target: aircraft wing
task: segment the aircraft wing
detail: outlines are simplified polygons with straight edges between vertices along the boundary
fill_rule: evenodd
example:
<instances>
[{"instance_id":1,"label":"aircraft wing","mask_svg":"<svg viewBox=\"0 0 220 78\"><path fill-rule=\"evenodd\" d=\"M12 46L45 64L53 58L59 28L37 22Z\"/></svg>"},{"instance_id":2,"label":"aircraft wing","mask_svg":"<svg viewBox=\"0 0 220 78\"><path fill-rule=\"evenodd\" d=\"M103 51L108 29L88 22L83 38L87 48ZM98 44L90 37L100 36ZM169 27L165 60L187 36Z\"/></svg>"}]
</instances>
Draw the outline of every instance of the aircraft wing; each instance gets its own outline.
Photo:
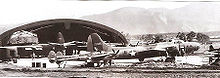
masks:
<instances>
[{"instance_id":1,"label":"aircraft wing","mask_svg":"<svg viewBox=\"0 0 220 78\"><path fill-rule=\"evenodd\" d=\"M14 50L18 48L18 47L22 48L20 47L25 48L34 48L43 47L39 45L26 45L24 46L6 46L0 47L0 49L5 49Z\"/></svg>"},{"instance_id":2,"label":"aircraft wing","mask_svg":"<svg viewBox=\"0 0 220 78\"><path fill-rule=\"evenodd\" d=\"M166 48L170 47L174 47L178 45L176 45L171 43L164 42L160 43L157 43L156 47L152 50L165 51L166 51Z\"/></svg>"},{"instance_id":3,"label":"aircraft wing","mask_svg":"<svg viewBox=\"0 0 220 78\"><path fill-rule=\"evenodd\" d=\"M13 50L17 48L15 47L0 47L0 49L6 49Z\"/></svg>"},{"instance_id":4,"label":"aircraft wing","mask_svg":"<svg viewBox=\"0 0 220 78\"><path fill-rule=\"evenodd\" d=\"M53 43L48 43L49 45L56 46L63 46L65 44Z\"/></svg>"},{"instance_id":5,"label":"aircraft wing","mask_svg":"<svg viewBox=\"0 0 220 78\"><path fill-rule=\"evenodd\" d=\"M76 45L76 41L73 41L65 43L62 45L67 46Z\"/></svg>"},{"instance_id":6,"label":"aircraft wing","mask_svg":"<svg viewBox=\"0 0 220 78\"><path fill-rule=\"evenodd\" d=\"M159 43L152 49L145 49L141 51L141 50L136 52L135 55L135 57L142 58L156 57L161 56L167 56L168 55L166 51L166 47L167 48L175 45L171 45L167 43Z\"/></svg>"},{"instance_id":7,"label":"aircraft wing","mask_svg":"<svg viewBox=\"0 0 220 78\"><path fill-rule=\"evenodd\" d=\"M220 56L220 52L216 50L210 52L208 51L204 52L204 55L210 57L219 57Z\"/></svg>"},{"instance_id":8,"label":"aircraft wing","mask_svg":"<svg viewBox=\"0 0 220 78\"><path fill-rule=\"evenodd\" d=\"M57 61L84 61L88 59L88 57L86 56L57 56Z\"/></svg>"},{"instance_id":9,"label":"aircraft wing","mask_svg":"<svg viewBox=\"0 0 220 78\"><path fill-rule=\"evenodd\" d=\"M59 46L65 46L66 47L67 46L76 45L75 41L70 41L72 42L61 43L63 44L57 43L49 43L51 42L47 43L50 45Z\"/></svg>"},{"instance_id":10,"label":"aircraft wing","mask_svg":"<svg viewBox=\"0 0 220 78\"><path fill-rule=\"evenodd\" d=\"M161 56L167 56L168 54L166 51L162 50L146 50L148 51L143 51L135 53L135 57L138 57L141 58L139 57L144 58L156 57Z\"/></svg>"},{"instance_id":11,"label":"aircraft wing","mask_svg":"<svg viewBox=\"0 0 220 78\"><path fill-rule=\"evenodd\" d=\"M112 55L110 54L100 54L98 55L94 55L90 57L92 61L93 60L102 60L106 57Z\"/></svg>"},{"instance_id":12,"label":"aircraft wing","mask_svg":"<svg viewBox=\"0 0 220 78\"><path fill-rule=\"evenodd\" d=\"M85 61L89 59L92 60L102 60L106 58L107 56L111 56L114 54L95 54L91 56L90 57L87 53L86 55L81 55L67 56L57 56L57 60L60 61Z\"/></svg>"}]
</instances>

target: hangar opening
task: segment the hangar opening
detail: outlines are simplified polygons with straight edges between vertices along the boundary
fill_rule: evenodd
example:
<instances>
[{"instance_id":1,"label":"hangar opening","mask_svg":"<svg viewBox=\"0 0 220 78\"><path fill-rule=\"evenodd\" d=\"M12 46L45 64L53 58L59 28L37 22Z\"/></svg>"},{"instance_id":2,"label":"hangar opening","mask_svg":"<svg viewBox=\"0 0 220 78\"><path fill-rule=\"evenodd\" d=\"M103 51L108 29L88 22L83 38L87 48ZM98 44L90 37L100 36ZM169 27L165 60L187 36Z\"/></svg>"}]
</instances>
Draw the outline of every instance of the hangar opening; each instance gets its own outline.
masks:
<instances>
[{"instance_id":1,"label":"hangar opening","mask_svg":"<svg viewBox=\"0 0 220 78\"><path fill-rule=\"evenodd\" d=\"M92 33L97 33L101 36L103 40L108 42L111 43L118 43L122 45L126 46L128 43L126 39L121 33L114 29L104 25L97 23L83 20L73 19L54 19L50 20L45 20L31 23L20 26L7 31L0 35L0 45L3 46L14 46L18 45L17 49L15 50L10 50L5 48L1 48L0 50L3 54L0 55L4 57L0 58L0 59L4 59L6 58L10 59L13 55L17 57L16 53L17 54L21 57L29 57L35 54L36 54L37 57L43 57L48 56L50 51L55 50L55 51L60 49L54 49L53 50L54 46L48 45L44 45L40 46L30 47L30 44L40 44L57 43L58 33L61 32L66 42L76 41L83 42L82 44L81 43L77 43L77 45L70 46L66 47L66 55L72 55L75 49L75 53L79 54L80 50L86 50L86 47L78 47L85 44L84 42L88 42L87 41L88 36ZM58 45L54 48L59 47ZM24 46L27 45L29 46Z\"/></svg>"},{"instance_id":2,"label":"hangar opening","mask_svg":"<svg viewBox=\"0 0 220 78\"><path fill-rule=\"evenodd\" d=\"M75 41L87 41L89 34L93 33L97 33L101 36L103 40L112 43L119 43L123 45L127 45L128 43L125 37L118 31L114 29L104 25L97 23L83 20L73 19L54 19L50 20L47 20L35 22L23 25L13 29L7 31L0 35L1 43L2 46L6 46L9 45L8 42L10 39L10 37L14 32L22 30L30 32L37 34L39 44L43 43L54 42L54 43L58 41L56 39L57 37L57 33L60 32L62 33L66 42Z\"/></svg>"}]
</instances>

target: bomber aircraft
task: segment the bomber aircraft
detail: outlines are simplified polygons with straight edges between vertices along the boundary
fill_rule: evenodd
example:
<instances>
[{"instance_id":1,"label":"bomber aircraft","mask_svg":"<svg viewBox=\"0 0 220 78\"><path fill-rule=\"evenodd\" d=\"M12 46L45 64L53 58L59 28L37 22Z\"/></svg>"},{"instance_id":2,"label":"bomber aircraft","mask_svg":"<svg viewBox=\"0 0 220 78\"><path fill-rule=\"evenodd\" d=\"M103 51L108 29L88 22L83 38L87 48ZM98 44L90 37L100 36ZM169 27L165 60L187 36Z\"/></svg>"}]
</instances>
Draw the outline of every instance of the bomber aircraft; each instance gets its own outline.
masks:
<instances>
[{"instance_id":1,"label":"bomber aircraft","mask_svg":"<svg viewBox=\"0 0 220 78\"><path fill-rule=\"evenodd\" d=\"M111 66L111 62L114 57L118 54L119 50L116 53L115 50L110 48L110 47L103 43L102 39L100 37L97 33L91 33L93 34L89 35L87 42L87 52L90 52L87 54L83 54L68 56L53 52L50 52L48 56L48 58L51 63L56 62L60 67L60 63L64 62L62 61L66 61L79 60L84 61L86 62L85 66L92 67L93 67L96 62L98 67L102 65L102 64L106 65L108 62Z\"/></svg>"},{"instance_id":2,"label":"bomber aircraft","mask_svg":"<svg viewBox=\"0 0 220 78\"><path fill-rule=\"evenodd\" d=\"M111 66L111 62L113 58L119 58L124 55L127 55L131 57L129 58L138 58L140 62L144 60L144 58L156 57L163 56L174 56L188 54L199 49L199 44L194 42L188 42L172 41L167 43L167 45L161 43L156 46L157 47L151 50L148 50L142 47L111 47L111 46L106 44L97 33L93 33L88 37L87 50L88 52L92 52L91 53L82 55L84 54L69 56L58 56L63 54L50 53L49 56L49 60L58 62L59 63L63 62L61 61L77 60L81 60L86 61L87 65L90 66L94 66L94 63L97 63L98 67L99 65L100 67L101 63L107 64L108 62ZM106 54L102 54L104 53L108 53ZM180 48L183 47L185 47L184 48ZM183 51L182 49L183 49L185 50ZM117 52L114 51L118 50L117 51ZM101 53L102 51L103 53Z\"/></svg>"},{"instance_id":3,"label":"bomber aircraft","mask_svg":"<svg viewBox=\"0 0 220 78\"><path fill-rule=\"evenodd\" d=\"M144 58L156 57L161 56L169 56L171 57L167 57L166 61L167 60L174 61L176 55L177 56L183 56L187 54L192 54L199 49L199 46L200 44L196 42L185 42L181 40L173 40L175 39L168 41L170 42L165 42L157 43L155 48L152 49L139 52L137 52L135 53L135 57L139 59L139 61L144 61Z\"/></svg>"},{"instance_id":4,"label":"bomber aircraft","mask_svg":"<svg viewBox=\"0 0 220 78\"><path fill-rule=\"evenodd\" d=\"M21 48L24 48L33 50L34 48L35 54L37 50L42 50L42 46L36 45L26 45L24 46L8 46L0 47L0 52L1 52L0 56L0 60L5 61L11 61L12 60L15 64L17 62L17 58L21 58L20 57L21 52L17 51ZM32 52L28 53L25 54L30 54L31 53L32 55Z\"/></svg>"},{"instance_id":5,"label":"bomber aircraft","mask_svg":"<svg viewBox=\"0 0 220 78\"><path fill-rule=\"evenodd\" d=\"M49 53L53 48L54 46L54 50L62 52L62 54L65 54L66 48L66 47L75 45L79 43L79 42L74 41L70 42L66 42L66 44L64 38L61 32L60 31L57 35L57 43L40 44L25 44L19 45L5 46L1 46L0 49L1 54L0 55L0 60L5 61L11 61L11 60L15 62L16 62L17 58L30 57L34 57L34 55L39 56L47 56ZM83 48L87 48L85 47L87 46L83 47Z\"/></svg>"}]
</instances>

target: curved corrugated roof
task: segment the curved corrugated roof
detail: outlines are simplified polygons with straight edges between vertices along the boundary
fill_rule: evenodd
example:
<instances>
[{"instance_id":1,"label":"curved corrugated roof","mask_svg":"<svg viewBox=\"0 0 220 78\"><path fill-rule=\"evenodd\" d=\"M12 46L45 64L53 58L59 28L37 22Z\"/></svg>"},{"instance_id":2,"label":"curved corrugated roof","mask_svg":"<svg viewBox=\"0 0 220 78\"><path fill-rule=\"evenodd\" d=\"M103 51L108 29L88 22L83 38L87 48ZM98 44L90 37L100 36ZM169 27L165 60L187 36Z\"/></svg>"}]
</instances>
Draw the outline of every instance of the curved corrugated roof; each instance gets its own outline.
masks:
<instances>
[{"instance_id":1,"label":"curved corrugated roof","mask_svg":"<svg viewBox=\"0 0 220 78\"><path fill-rule=\"evenodd\" d=\"M7 31L0 35L1 43L2 46L7 45L7 41L8 41L10 36L15 32L21 30L23 30L35 33L38 35L39 39L39 43L55 42L56 35L58 32L62 32L66 41L86 41L89 34L94 33L98 33L103 39L103 40L115 43L121 43L125 45L129 43L127 41L125 38L121 33L114 29L104 25L97 23L83 20L75 19L53 19L49 20L45 20L31 23L20 26Z\"/></svg>"}]
</instances>

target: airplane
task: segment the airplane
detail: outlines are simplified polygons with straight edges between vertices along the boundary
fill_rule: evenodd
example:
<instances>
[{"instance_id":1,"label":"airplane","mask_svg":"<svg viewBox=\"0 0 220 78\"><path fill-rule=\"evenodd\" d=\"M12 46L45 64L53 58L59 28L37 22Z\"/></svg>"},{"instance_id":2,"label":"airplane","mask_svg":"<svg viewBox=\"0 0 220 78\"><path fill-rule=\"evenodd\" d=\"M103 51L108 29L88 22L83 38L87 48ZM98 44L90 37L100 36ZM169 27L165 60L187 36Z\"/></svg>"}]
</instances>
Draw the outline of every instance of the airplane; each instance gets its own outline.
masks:
<instances>
[{"instance_id":1,"label":"airplane","mask_svg":"<svg viewBox=\"0 0 220 78\"><path fill-rule=\"evenodd\" d=\"M77 42L75 41L67 42L65 43L64 37L62 33L60 32L58 32L57 35L57 43L50 43L50 42L47 44L51 45L56 46L60 46L67 47L65 46L76 45L75 43Z\"/></svg>"},{"instance_id":2,"label":"airplane","mask_svg":"<svg viewBox=\"0 0 220 78\"><path fill-rule=\"evenodd\" d=\"M57 43L54 43L48 42L48 44L38 44L40 45L49 46L49 45L53 47L52 51L53 50L56 52L60 52L65 55L72 55L73 52L71 51L75 50L75 54L79 54L81 50L86 50L86 45L85 47L86 43L85 42L73 41L69 42L65 42L65 40L63 34L60 32L58 32L57 35Z\"/></svg>"},{"instance_id":3,"label":"airplane","mask_svg":"<svg viewBox=\"0 0 220 78\"><path fill-rule=\"evenodd\" d=\"M98 34L96 34L95 37L97 40L94 40L98 42L99 43L95 43L95 44L97 48L95 48L97 52L98 50L99 52L103 51L108 52L112 51L118 54L113 56L117 57L120 58L120 57L125 55L130 56L133 58L135 57L139 59L141 61L143 61L144 58L149 57L153 57L158 56L165 55L165 52L167 56L167 54L163 49L163 51L155 49L154 51L152 50L146 50L142 48L144 47L140 48L136 47L130 48L132 47L111 47L104 43L104 42ZM57 49L61 51L64 50L65 50L66 47L72 45L76 45L76 43L74 41L70 42L64 43L65 41L63 36L61 32L58 33L58 37L57 42L59 43L49 43L49 45L51 45L57 47L57 46L61 48ZM19 48L32 48L33 50L37 50L36 45L32 46L30 45L28 45L24 46L11 46L1 47L2 49L9 50L4 52L6 52L5 54L11 55L8 53L15 52L14 54L18 53L19 53L17 49L17 48L21 47ZM38 48L40 47L42 51L43 48L44 50L45 45L47 46L48 44L37 44ZM59 52L58 55L66 55L61 52ZM147 55L145 54L144 55L140 53L148 53ZM48 51L47 52L51 50L52 49L49 49L44 51ZM117 50L117 52L114 51ZM3 56L5 55L3 54L2 54ZM85 45L84 48L86 47ZM4 59L6 58L1 58ZM10 51L12 51L10 52L9 51Z\"/></svg>"},{"instance_id":4,"label":"airplane","mask_svg":"<svg viewBox=\"0 0 220 78\"><path fill-rule=\"evenodd\" d=\"M208 51L207 49L204 53L205 56L212 57L216 57L220 56L219 51L220 53L220 48L216 48L216 46L214 49L213 45L210 45Z\"/></svg>"},{"instance_id":5,"label":"airplane","mask_svg":"<svg viewBox=\"0 0 220 78\"><path fill-rule=\"evenodd\" d=\"M122 47L112 47L112 49L117 50L119 50L120 51L116 57L115 57L116 59L120 58L124 59L123 58L129 59L127 58L137 58L140 62L144 61L145 58L157 57L162 56L166 56L167 58L167 60L174 59L173 55L174 56L180 56L180 55L182 56L188 54L193 54L193 52L198 50L200 45L199 43L193 42L185 42L181 40L177 40L173 39L171 40L169 41L171 42L164 42L158 43L155 45L148 47L138 46L132 47L134 46Z\"/></svg>"},{"instance_id":6,"label":"airplane","mask_svg":"<svg viewBox=\"0 0 220 78\"><path fill-rule=\"evenodd\" d=\"M55 43L41 44L33 44L21 45L5 46L1 46L0 49L1 54L0 55L0 60L5 61L9 61L11 60L16 63L17 59L17 58L34 57L33 55L36 55L37 57L42 56L47 56L51 50L52 50L54 46L55 48L55 50L58 51L65 51L66 47L71 46L73 46L79 43L80 42L75 43L77 42L75 41L64 43L65 41L63 36L61 32L60 31L57 35L57 42L59 43Z\"/></svg>"},{"instance_id":7,"label":"airplane","mask_svg":"<svg viewBox=\"0 0 220 78\"><path fill-rule=\"evenodd\" d=\"M139 59L139 61L144 61L145 58L156 57L161 56L165 56L168 58L164 61L173 61L175 60L175 56L183 56L187 54L192 54L199 49L200 44L195 42L185 42L181 40L173 40L175 39L168 41L170 42L165 42L157 43L155 48L152 49L139 52L137 52L135 53L135 57Z\"/></svg>"},{"instance_id":8,"label":"airplane","mask_svg":"<svg viewBox=\"0 0 220 78\"><path fill-rule=\"evenodd\" d=\"M110 66L112 61L112 59L119 53L119 49L117 52L113 49L112 49L104 43L103 42L100 36L96 33L93 33L89 35L87 42L87 52L90 52L87 54L83 54L68 56L53 52L50 52L48 56L49 61L52 63L56 62L59 66L60 68L60 64L65 61L71 61L75 60L84 61L86 62L85 66L89 67L93 67L95 63L97 63L97 67L101 66L102 64L106 65L108 62Z\"/></svg>"},{"instance_id":9,"label":"airplane","mask_svg":"<svg viewBox=\"0 0 220 78\"><path fill-rule=\"evenodd\" d=\"M62 33L60 32L58 32L57 37L57 43L52 43L48 42L48 44L43 44L45 45L49 45L53 46L54 50L56 50L57 53L59 51L65 54L65 49L67 46L76 45L75 42L75 41L65 43L64 37Z\"/></svg>"},{"instance_id":10,"label":"airplane","mask_svg":"<svg viewBox=\"0 0 220 78\"><path fill-rule=\"evenodd\" d=\"M11 60L15 63L17 63L17 58L23 57L23 55L32 55L34 53L38 53L39 50L42 50L42 46L36 45L27 45L23 46L6 46L0 47L0 52L1 52L0 56L0 60L5 61L11 61ZM27 50L32 50L28 52L27 51L23 51L21 52L22 49ZM26 52L27 53L22 53L22 52Z\"/></svg>"},{"instance_id":11,"label":"airplane","mask_svg":"<svg viewBox=\"0 0 220 78\"><path fill-rule=\"evenodd\" d=\"M215 49L212 44L211 46L210 44L209 49L210 50L206 50L204 53L205 56L208 57L209 57L209 64L211 65L220 66L220 48L216 48L219 46L215 46ZM213 60L214 60L214 61L213 62Z\"/></svg>"},{"instance_id":12,"label":"airplane","mask_svg":"<svg viewBox=\"0 0 220 78\"><path fill-rule=\"evenodd\" d=\"M115 58L118 59L134 59L135 57L135 53L144 51L148 50L148 47L141 46L137 46L133 47L134 46L130 46L120 47L122 46L118 47L119 46L115 47L117 46L112 46L111 48L117 51L119 51L119 52L116 56Z\"/></svg>"},{"instance_id":13,"label":"airplane","mask_svg":"<svg viewBox=\"0 0 220 78\"><path fill-rule=\"evenodd\" d=\"M209 48L208 52L209 50L209 52L214 51L218 51L220 48L214 48L213 45L210 45Z\"/></svg>"},{"instance_id":14,"label":"airplane","mask_svg":"<svg viewBox=\"0 0 220 78\"><path fill-rule=\"evenodd\" d=\"M171 43L167 45L157 45L155 49L151 50L147 50L142 47L143 48L135 47L112 47L111 45L107 45L101 38L97 33L93 33L88 37L87 50L91 52L94 50L97 52L109 52L113 51L115 54L114 53L114 58L118 58L122 57L119 55L126 55L126 54L134 58L138 58L140 62L144 60L144 58L154 57L163 56L173 56L182 55L186 53L180 50L176 47L182 45L186 48L183 49L187 49L189 48L194 50L198 50L199 46L199 44L191 42L190 43L186 42L178 42L178 44L177 46L177 42L175 42L171 41ZM63 61L76 60L80 60L87 61L89 57L88 53L87 55L69 56L57 56L55 55L57 54L53 53L55 60L50 57L49 56L49 60L51 60L58 61L59 63ZM97 58L102 56L105 57L108 55L110 55L112 54L107 54L107 55L101 54L101 56L94 54L94 56L92 62L86 62L88 63L86 64L91 63L91 65L94 65L94 63L100 63L101 60L104 60L104 58L99 59L98 62L94 60L98 59ZM93 48L90 46L88 48L88 45L91 45L93 46ZM115 51L115 50L117 50L116 54ZM92 34L92 38L90 37ZM93 44L91 43L92 41L93 43ZM172 57L171 59L173 59ZM105 61L104 63L106 63ZM135 51L136 50L138 51Z\"/></svg>"}]
</instances>

